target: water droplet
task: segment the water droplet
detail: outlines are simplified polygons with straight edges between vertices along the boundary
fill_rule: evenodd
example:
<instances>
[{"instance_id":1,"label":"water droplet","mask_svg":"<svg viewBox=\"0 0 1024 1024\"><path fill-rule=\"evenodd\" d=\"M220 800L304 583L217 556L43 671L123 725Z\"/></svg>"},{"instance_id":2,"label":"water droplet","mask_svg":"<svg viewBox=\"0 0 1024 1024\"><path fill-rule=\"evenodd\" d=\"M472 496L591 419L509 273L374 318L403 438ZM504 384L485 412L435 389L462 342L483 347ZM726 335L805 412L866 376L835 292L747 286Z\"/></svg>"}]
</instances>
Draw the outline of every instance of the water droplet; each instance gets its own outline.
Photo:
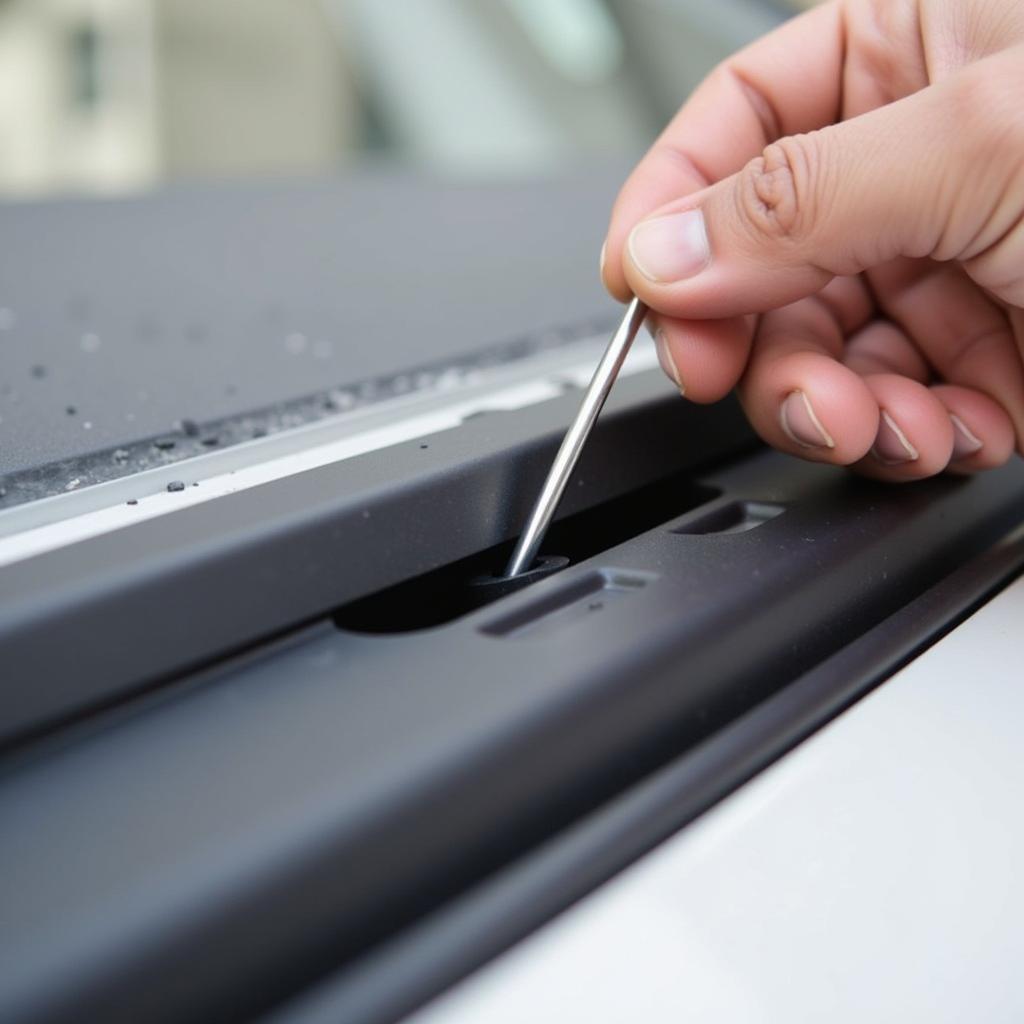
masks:
<instances>
[{"instance_id":1,"label":"water droplet","mask_svg":"<svg viewBox=\"0 0 1024 1024\"><path fill-rule=\"evenodd\" d=\"M30 371L32 376L37 379L41 379L47 376L47 370L45 366L38 364L32 366Z\"/></svg>"},{"instance_id":2,"label":"water droplet","mask_svg":"<svg viewBox=\"0 0 1024 1024\"><path fill-rule=\"evenodd\" d=\"M179 492L185 490L185 483L179 480L175 480L168 483L166 488L168 492Z\"/></svg>"},{"instance_id":3,"label":"water droplet","mask_svg":"<svg viewBox=\"0 0 1024 1024\"><path fill-rule=\"evenodd\" d=\"M81 482L80 478L74 478L67 483L65 487L65 491L71 491L75 489L79 486Z\"/></svg>"},{"instance_id":4,"label":"water droplet","mask_svg":"<svg viewBox=\"0 0 1024 1024\"><path fill-rule=\"evenodd\" d=\"M127 501L127 505L131 506L135 506L138 504L138 500L133 498Z\"/></svg>"},{"instance_id":5,"label":"water droplet","mask_svg":"<svg viewBox=\"0 0 1024 1024\"><path fill-rule=\"evenodd\" d=\"M73 405L68 405L66 408L66 414L72 416L77 414L77 408Z\"/></svg>"},{"instance_id":6,"label":"water droplet","mask_svg":"<svg viewBox=\"0 0 1024 1024\"><path fill-rule=\"evenodd\" d=\"M85 420L82 424L83 429L87 430L91 430L93 426L93 422Z\"/></svg>"},{"instance_id":7,"label":"water droplet","mask_svg":"<svg viewBox=\"0 0 1024 1024\"><path fill-rule=\"evenodd\" d=\"M298 332L293 332L286 337L284 343L286 351L293 355L298 355L306 350L308 342L306 336Z\"/></svg>"},{"instance_id":8,"label":"water droplet","mask_svg":"<svg viewBox=\"0 0 1024 1024\"><path fill-rule=\"evenodd\" d=\"M0 307L0 331L7 331L12 329L16 322L16 318L13 310L8 307Z\"/></svg>"},{"instance_id":9,"label":"water droplet","mask_svg":"<svg viewBox=\"0 0 1024 1024\"><path fill-rule=\"evenodd\" d=\"M335 408L342 410L350 408L355 404L355 397L351 392L341 389L336 389L331 391L329 397Z\"/></svg>"},{"instance_id":10,"label":"water droplet","mask_svg":"<svg viewBox=\"0 0 1024 1024\"><path fill-rule=\"evenodd\" d=\"M168 451L174 448L176 443L174 439L166 438L161 438L153 441L153 447L162 451Z\"/></svg>"},{"instance_id":11,"label":"water droplet","mask_svg":"<svg viewBox=\"0 0 1024 1024\"><path fill-rule=\"evenodd\" d=\"M87 332L81 336L80 345L83 351L90 353L96 352L100 347L101 341L98 335L91 332Z\"/></svg>"},{"instance_id":12,"label":"water droplet","mask_svg":"<svg viewBox=\"0 0 1024 1024\"><path fill-rule=\"evenodd\" d=\"M113 452L112 457L114 462L123 465L130 459L130 454L128 450L122 448L118 448Z\"/></svg>"}]
</instances>

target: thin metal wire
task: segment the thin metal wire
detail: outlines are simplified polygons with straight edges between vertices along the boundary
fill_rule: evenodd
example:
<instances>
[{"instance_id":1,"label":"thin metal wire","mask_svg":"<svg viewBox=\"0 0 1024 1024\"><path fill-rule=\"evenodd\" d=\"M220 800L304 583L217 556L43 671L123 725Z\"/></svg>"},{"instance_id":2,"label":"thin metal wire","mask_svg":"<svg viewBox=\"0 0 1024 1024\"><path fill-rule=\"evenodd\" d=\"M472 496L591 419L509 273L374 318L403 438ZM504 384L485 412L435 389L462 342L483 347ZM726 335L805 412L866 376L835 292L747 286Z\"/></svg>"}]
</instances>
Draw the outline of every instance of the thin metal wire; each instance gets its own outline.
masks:
<instances>
[{"instance_id":1,"label":"thin metal wire","mask_svg":"<svg viewBox=\"0 0 1024 1024\"><path fill-rule=\"evenodd\" d=\"M647 312L647 308L635 297L629 304L622 320L613 335L595 371L576 416L566 434L506 569L505 577L515 577L532 565L585 443L610 391Z\"/></svg>"}]
</instances>

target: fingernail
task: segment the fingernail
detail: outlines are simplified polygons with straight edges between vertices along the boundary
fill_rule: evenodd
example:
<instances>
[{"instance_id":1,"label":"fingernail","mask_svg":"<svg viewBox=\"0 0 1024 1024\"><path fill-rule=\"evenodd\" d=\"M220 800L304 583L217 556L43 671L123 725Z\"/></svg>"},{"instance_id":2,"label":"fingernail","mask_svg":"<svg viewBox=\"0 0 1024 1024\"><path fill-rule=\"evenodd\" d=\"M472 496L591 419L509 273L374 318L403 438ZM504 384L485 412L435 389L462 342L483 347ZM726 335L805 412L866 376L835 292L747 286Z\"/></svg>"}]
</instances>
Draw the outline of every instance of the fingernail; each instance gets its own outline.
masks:
<instances>
[{"instance_id":1,"label":"fingernail","mask_svg":"<svg viewBox=\"0 0 1024 1024\"><path fill-rule=\"evenodd\" d=\"M956 414L949 414L954 427L954 442L951 461L956 461L967 457L979 451L983 446L983 442L973 434L963 421Z\"/></svg>"},{"instance_id":2,"label":"fingernail","mask_svg":"<svg viewBox=\"0 0 1024 1024\"><path fill-rule=\"evenodd\" d=\"M601 277L604 277L605 264L606 260L606 252L607 242L605 241L601 247L599 259L599 272Z\"/></svg>"},{"instance_id":3,"label":"fingernail","mask_svg":"<svg viewBox=\"0 0 1024 1024\"><path fill-rule=\"evenodd\" d=\"M675 383L681 394L685 395L685 390L668 344L668 340L664 330L659 328L655 332L654 337L658 358L662 369Z\"/></svg>"},{"instance_id":4,"label":"fingernail","mask_svg":"<svg viewBox=\"0 0 1024 1024\"><path fill-rule=\"evenodd\" d=\"M710 250L702 212L696 209L643 221L635 227L629 237L628 248L630 258L639 271L652 282L667 282L681 280L694 276L710 262Z\"/></svg>"},{"instance_id":5,"label":"fingernail","mask_svg":"<svg viewBox=\"0 0 1024 1024\"><path fill-rule=\"evenodd\" d=\"M809 399L803 391L797 390L790 393L783 402L780 409L781 428L794 443L807 448L835 448L835 442L825 429L815 413Z\"/></svg>"},{"instance_id":6,"label":"fingernail","mask_svg":"<svg viewBox=\"0 0 1024 1024\"><path fill-rule=\"evenodd\" d=\"M919 456L918 452L908 440L903 432L888 413L883 410L881 414L881 419L875 441L871 451L877 460L886 465L895 465L917 460Z\"/></svg>"}]
</instances>

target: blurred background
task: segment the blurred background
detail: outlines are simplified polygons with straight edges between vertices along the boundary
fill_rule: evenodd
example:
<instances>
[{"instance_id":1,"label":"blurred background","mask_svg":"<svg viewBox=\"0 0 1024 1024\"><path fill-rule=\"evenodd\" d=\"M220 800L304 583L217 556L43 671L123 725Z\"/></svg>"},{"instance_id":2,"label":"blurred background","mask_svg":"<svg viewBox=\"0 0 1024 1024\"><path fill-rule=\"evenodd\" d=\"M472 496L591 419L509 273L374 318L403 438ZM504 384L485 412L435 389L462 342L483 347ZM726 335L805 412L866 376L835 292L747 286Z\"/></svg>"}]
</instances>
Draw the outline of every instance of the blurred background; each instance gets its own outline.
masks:
<instances>
[{"instance_id":1,"label":"blurred background","mask_svg":"<svg viewBox=\"0 0 1024 1024\"><path fill-rule=\"evenodd\" d=\"M0 196L12 198L60 193L136 191L174 180L319 175L380 158L447 176L532 175L576 162L637 156L696 83L721 58L793 12L795 0L303 0L0 0Z\"/></svg>"}]
</instances>

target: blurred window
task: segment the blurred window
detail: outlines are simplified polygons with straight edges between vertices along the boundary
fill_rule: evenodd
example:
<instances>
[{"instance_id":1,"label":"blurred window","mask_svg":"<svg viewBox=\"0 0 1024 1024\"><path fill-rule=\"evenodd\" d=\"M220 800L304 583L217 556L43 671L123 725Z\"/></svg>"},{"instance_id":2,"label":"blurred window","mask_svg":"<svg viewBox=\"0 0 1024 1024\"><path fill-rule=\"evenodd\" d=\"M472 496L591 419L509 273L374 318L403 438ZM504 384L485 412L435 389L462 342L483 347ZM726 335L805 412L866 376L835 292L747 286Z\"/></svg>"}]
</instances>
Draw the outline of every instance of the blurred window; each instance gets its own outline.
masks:
<instances>
[{"instance_id":1,"label":"blurred window","mask_svg":"<svg viewBox=\"0 0 1024 1024\"><path fill-rule=\"evenodd\" d=\"M175 179L332 173L356 161L383 158L437 173L493 175L540 172L573 162L635 159L695 84L718 60L786 16L781 0L362 0L0 0L0 194L17 195L74 190L123 191Z\"/></svg>"}]
</instances>

